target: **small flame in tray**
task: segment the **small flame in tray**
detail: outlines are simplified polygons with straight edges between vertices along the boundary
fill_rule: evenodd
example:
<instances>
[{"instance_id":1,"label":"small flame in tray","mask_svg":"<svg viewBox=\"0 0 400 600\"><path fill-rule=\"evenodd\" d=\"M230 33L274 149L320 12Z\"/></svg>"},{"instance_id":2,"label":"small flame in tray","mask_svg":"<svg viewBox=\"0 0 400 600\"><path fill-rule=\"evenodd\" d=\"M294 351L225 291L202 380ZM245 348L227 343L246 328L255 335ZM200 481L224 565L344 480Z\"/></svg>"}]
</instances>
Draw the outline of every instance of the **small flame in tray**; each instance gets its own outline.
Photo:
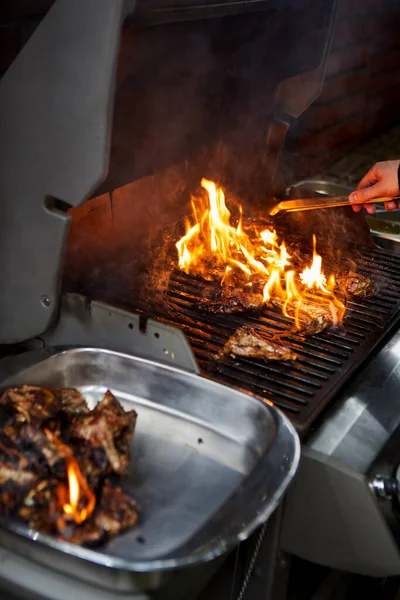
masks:
<instances>
[{"instance_id":1,"label":"small flame in tray","mask_svg":"<svg viewBox=\"0 0 400 600\"><path fill-rule=\"evenodd\" d=\"M292 252L283 241L279 241L276 231L267 227L259 231L255 226L249 229L248 224L243 218L242 209L239 205L239 215L236 226L232 224L231 214L226 205L224 190L214 182L202 178L201 185L206 193L200 197L192 197L192 219L187 218L185 222L186 232L176 244L179 268L189 274L199 275L205 279L219 282L221 286L237 287L262 296L261 301L274 303L280 307L284 315L293 319L297 329L301 329L302 311L307 304L319 304L329 306L332 316L332 322L336 325L342 321L346 307L335 295L335 275L325 275L322 266L322 258L317 252L317 242L315 234L313 238L313 257L311 263L303 268L295 268Z\"/></svg>"},{"instance_id":2,"label":"small flame in tray","mask_svg":"<svg viewBox=\"0 0 400 600\"><path fill-rule=\"evenodd\" d=\"M86 480L81 472L75 458L68 459L67 467L68 483L69 488L68 492L69 498L69 502L63 504L63 509L65 514L72 517L78 525L90 517L96 505L96 500L95 496L87 484ZM86 497L86 504L82 509L78 509L81 503L81 500Z\"/></svg>"},{"instance_id":3,"label":"small flame in tray","mask_svg":"<svg viewBox=\"0 0 400 600\"><path fill-rule=\"evenodd\" d=\"M66 461L67 475L68 485L59 484L57 490L58 500L61 506L65 516L64 518L70 518L77 524L81 524L92 515L96 505L96 498L79 467L78 463L71 450L67 445L60 441L58 437L49 429L45 429L46 436L57 445ZM58 528L63 529L62 524L60 523Z\"/></svg>"}]
</instances>

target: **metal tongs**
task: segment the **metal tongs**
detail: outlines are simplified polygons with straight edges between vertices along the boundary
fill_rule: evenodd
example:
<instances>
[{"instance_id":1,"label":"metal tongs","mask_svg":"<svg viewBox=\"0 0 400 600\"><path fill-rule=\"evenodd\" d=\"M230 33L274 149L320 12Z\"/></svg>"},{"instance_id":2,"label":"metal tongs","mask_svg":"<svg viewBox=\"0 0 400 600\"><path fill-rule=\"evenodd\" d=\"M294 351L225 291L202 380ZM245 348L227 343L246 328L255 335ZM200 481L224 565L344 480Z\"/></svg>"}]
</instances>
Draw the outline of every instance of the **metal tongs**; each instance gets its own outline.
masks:
<instances>
[{"instance_id":1,"label":"metal tongs","mask_svg":"<svg viewBox=\"0 0 400 600\"><path fill-rule=\"evenodd\" d=\"M274 216L280 212L295 212L318 209L323 209L344 206L348 206L352 205L347 196L334 196L330 197L297 199L293 200L280 201L271 208L269 212L269 216ZM381 203L400 200L400 197L390 198L376 198L367 202L372 204L377 203Z\"/></svg>"}]
</instances>

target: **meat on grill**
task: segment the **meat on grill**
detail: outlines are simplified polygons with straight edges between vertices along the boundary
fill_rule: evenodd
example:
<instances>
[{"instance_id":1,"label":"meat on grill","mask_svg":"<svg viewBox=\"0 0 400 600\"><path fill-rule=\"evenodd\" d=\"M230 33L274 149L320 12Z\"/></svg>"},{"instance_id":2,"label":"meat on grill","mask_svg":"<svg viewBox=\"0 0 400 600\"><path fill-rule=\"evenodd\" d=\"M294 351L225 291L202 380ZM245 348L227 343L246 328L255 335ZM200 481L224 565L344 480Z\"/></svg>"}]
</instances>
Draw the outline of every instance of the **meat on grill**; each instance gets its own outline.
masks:
<instances>
[{"instance_id":1,"label":"meat on grill","mask_svg":"<svg viewBox=\"0 0 400 600\"><path fill-rule=\"evenodd\" d=\"M87 451L86 460L95 464L99 462L99 456L107 459L102 461L105 474L113 472L121 474L125 471L129 463L129 455L128 450L132 438L137 415L135 411L125 412L111 392L107 391L102 401L88 414L74 417L68 431L70 438L76 442L78 448L83 445L82 449Z\"/></svg>"},{"instance_id":2,"label":"meat on grill","mask_svg":"<svg viewBox=\"0 0 400 600\"><path fill-rule=\"evenodd\" d=\"M245 325L238 329L227 341L223 349L222 355L229 355L233 357L242 357L259 359L267 361L273 360L284 361L293 361L297 359L297 355L289 348L283 345L268 340L262 337L252 328Z\"/></svg>"},{"instance_id":3,"label":"meat on grill","mask_svg":"<svg viewBox=\"0 0 400 600\"><path fill-rule=\"evenodd\" d=\"M305 335L314 335L321 332L329 327L333 325L333 319L331 311L328 306L317 304L311 301L301 302L297 300L293 300L286 306L286 310L290 316L298 315L301 327L300 331ZM270 304L282 310L284 304L283 301L277 298L270 299Z\"/></svg>"},{"instance_id":4,"label":"meat on grill","mask_svg":"<svg viewBox=\"0 0 400 600\"><path fill-rule=\"evenodd\" d=\"M342 290L350 295L357 296L357 297L366 298L373 296L376 290L375 282L370 278L364 275L351 271L344 271L339 274L336 280L337 286Z\"/></svg>"},{"instance_id":5,"label":"meat on grill","mask_svg":"<svg viewBox=\"0 0 400 600\"><path fill-rule=\"evenodd\" d=\"M237 288L227 287L221 287L212 290L207 296L202 298L198 304L198 308L204 312L214 314L237 314L245 312L256 312L261 310L264 306L262 295L244 291Z\"/></svg>"}]
</instances>

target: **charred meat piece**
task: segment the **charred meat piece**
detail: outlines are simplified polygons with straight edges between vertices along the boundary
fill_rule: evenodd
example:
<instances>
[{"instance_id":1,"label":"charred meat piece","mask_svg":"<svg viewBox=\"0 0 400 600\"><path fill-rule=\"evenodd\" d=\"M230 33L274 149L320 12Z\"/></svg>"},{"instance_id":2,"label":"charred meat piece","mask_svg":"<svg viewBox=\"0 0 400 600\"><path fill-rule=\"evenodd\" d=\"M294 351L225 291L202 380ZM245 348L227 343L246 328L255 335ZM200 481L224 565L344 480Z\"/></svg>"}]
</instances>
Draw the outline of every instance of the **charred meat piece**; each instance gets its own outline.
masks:
<instances>
[{"instance_id":1,"label":"charred meat piece","mask_svg":"<svg viewBox=\"0 0 400 600\"><path fill-rule=\"evenodd\" d=\"M137 414L133 411L125 412L114 396L108 391L101 402L88 414L74 417L69 428L69 435L72 440L82 442L91 449L87 458L95 457L96 453L104 452L111 470L118 474L122 474L127 468L129 461L129 446L132 439Z\"/></svg>"},{"instance_id":2,"label":"charred meat piece","mask_svg":"<svg viewBox=\"0 0 400 600\"><path fill-rule=\"evenodd\" d=\"M297 355L289 348L274 342L267 340L262 337L252 328L248 326L242 326L229 338L224 347L222 355L226 355L259 359L267 361L273 360L284 361L293 361L297 359Z\"/></svg>"},{"instance_id":3,"label":"charred meat piece","mask_svg":"<svg viewBox=\"0 0 400 600\"><path fill-rule=\"evenodd\" d=\"M55 478L38 480L34 486L25 497L16 515L28 524L32 528L40 531L44 533L55 533L57 530L57 523L62 515L62 509L59 505L57 490L60 482Z\"/></svg>"},{"instance_id":4,"label":"charred meat piece","mask_svg":"<svg viewBox=\"0 0 400 600\"><path fill-rule=\"evenodd\" d=\"M122 533L135 525L138 519L138 513L136 504L132 498L124 492L120 486L114 485L106 481L103 487L100 500L90 521L74 529L70 534L64 534L63 538L67 541L77 544L86 545L93 545L101 543L112 537Z\"/></svg>"},{"instance_id":5,"label":"charred meat piece","mask_svg":"<svg viewBox=\"0 0 400 600\"><path fill-rule=\"evenodd\" d=\"M138 513L136 504L132 498L123 491L121 487L117 485L113 485L109 482L105 482L103 487L100 501L94 516L95 523L104 531L109 535L114 536L122 532L135 525L138 519Z\"/></svg>"},{"instance_id":6,"label":"charred meat piece","mask_svg":"<svg viewBox=\"0 0 400 600\"><path fill-rule=\"evenodd\" d=\"M0 463L0 513L3 515L8 515L16 509L23 499L28 490L33 486L37 477L37 472L28 459L21 453L13 448L9 448L0 443L0 450L1 454Z\"/></svg>"},{"instance_id":7,"label":"charred meat piece","mask_svg":"<svg viewBox=\"0 0 400 600\"><path fill-rule=\"evenodd\" d=\"M5 445L18 451L28 460L31 465L35 465L37 470L41 470L43 474L56 473L63 476L65 472L63 456L56 444L49 438L41 428L30 424L11 421L4 426L0 433L0 439Z\"/></svg>"},{"instance_id":8,"label":"charred meat piece","mask_svg":"<svg viewBox=\"0 0 400 600\"><path fill-rule=\"evenodd\" d=\"M261 310L264 305L262 294L255 294L251 291L247 292L236 288L226 287L222 287L213 290L198 303L198 308L203 312L214 314L237 314L247 312L256 312Z\"/></svg>"},{"instance_id":9,"label":"charred meat piece","mask_svg":"<svg viewBox=\"0 0 400 600\"><path fill-rule=\"evenodd\" d=\"M103 447L93 447L85 441L75 450L75 455L82 473L84 473L88 483L92 489L96 489L101 481L107 475L109 475L112 470L108 456Z\"/></svg>"},{"instance_id":10,"label":"charred meat piece","mask_svg":"<svg viewBox=\"0 0 400 600\"><path fill-rule=\"evenodd\" d=\"M60 403L60 408L63 413L70 415L75 415L86 414L90 412L90 410L84 398L80 392L73 388L64 388L60 389L54 390L54 394Z\"/></svg>"},{"instance_id":11,"label":"charred meat piece","mask_svg":"<svg viewBox=\"0 0 400 600\"><path fill-rule=\"evenodd\" d=\"M35 469L32 469L32 466L29 460L20 452L14 448L10 448L1 443L0 444L1 457L0 462L0 486L11 480L16 482L21 485L25 485L31 483L36 476Z\"/></svg>"},{"instance_id":12,"label":"charred meat piece","mask_svg":"<svg viewBox=\"0 0 400 600\"><path fill-rule=\"evenodd\" d=\"M339 288L350 295L351 295L363 298L368 298L374 295L376 289L375 282L370 278L364 275L351 271L345 271L340 273L336 281Z\"/></svg>"},{"instance_id":13,"label":"charred meat piece","mask_svg":"<svg viewBox=\"0 0 400 600\"><path fill-rule=\"evenodd\" d=\"M333 321L332 314L328 306L318 304L311 302L300 302L297 300L293 300L286 308L287 313L292 316L297 315L301 325L300 331L305 335L314 335L323 331L333 325ZM279 299L274 299L269 300L271 304L276 307L282 309L284 303Z\"/></svg>"},{"instance_id":14,"label":"charred meat piece","mask_svg":"<svg viewBox=\"0 0 400 600\"><path fill-rule=\"evenodd\" d=\"M18 439L14 440L15 446L23 452L25 456L30 457L39 464L44 474L50 473L62 477L65 475L65 466L64 457L59 447L42 429L29 425L24 425L19 430L19 434Z\"/></svg>"},{"instance_id":15,"label":"charred meat piece","mask_svg":"<svg viewBox=\"0 0 400 600\"><path fill-rule=\"evenodd\" d=\"M51 419L46 423L46 427L55 433L58 437L62 437L62 432L68 429L68 427L74 417L81 415L87 414L91 411L84 398L80 392L73 388L55 389L54 393L60 403L60 411L55 418Z\"/></svg>"},{"instance_id":16,"label":"charred meat piece","mask_svg":"<svg viewBox=\"0 0 400 600\"><path fill-rule=\"evenodd\" d=\"M56 415L60 409L60 402L51 390L44 388L25 385L20 387L11 387L5 390L3 394L0 398L0 405L7 411L14 414L16 420L22 422L38 422L47 419Z\"/></svg>"}]
</instances>

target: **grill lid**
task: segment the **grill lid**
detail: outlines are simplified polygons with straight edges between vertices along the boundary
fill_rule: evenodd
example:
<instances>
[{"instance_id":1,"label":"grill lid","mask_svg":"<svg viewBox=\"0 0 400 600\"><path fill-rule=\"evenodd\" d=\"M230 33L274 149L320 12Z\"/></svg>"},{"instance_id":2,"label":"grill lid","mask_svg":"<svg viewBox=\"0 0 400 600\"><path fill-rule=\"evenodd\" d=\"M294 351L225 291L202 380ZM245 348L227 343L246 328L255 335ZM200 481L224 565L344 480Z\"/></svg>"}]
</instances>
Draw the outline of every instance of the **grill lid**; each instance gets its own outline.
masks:
<instances>
[{"instance_id":1,"label":"grill lid","mask_svg":"<svg viewBox=\"0 0 400 600\"><path fill-rule=\"evenodd\" d=\"M0 343L12 343L31 338L45 331L57 311L59 288L59 273L69 218L65 210L70 206L79 206L93 192L107 171L110 121L113 98L113 84L118 52L121 23L126 9L123 0L88 0L83 3L79 0L59 0L54 5L3 78L0 85L0 191L1 201L0 271L3 284L0 300Z\"/></svg>"}]
</instances>

